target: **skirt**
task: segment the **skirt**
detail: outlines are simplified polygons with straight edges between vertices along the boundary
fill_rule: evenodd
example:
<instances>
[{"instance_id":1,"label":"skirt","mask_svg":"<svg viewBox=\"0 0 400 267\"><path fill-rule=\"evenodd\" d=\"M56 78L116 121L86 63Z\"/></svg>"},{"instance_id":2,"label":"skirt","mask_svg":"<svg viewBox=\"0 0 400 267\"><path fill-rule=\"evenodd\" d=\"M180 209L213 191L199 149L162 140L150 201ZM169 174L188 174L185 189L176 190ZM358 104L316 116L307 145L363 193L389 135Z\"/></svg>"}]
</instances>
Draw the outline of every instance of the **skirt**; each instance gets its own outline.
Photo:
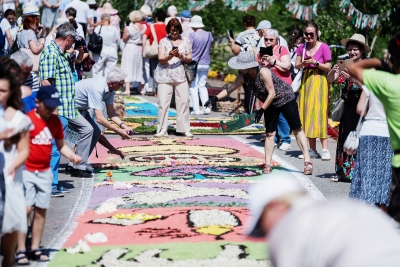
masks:
<instances>
[{"instance_id":1,"label":"skirt","mask_svg":"<svg viewBox=\"0 0 400 267\"><path fill-rule=\"evenodd\" d=\"M327 114L328 110L328 83L324 72L317 69L305 69L303 74L301 87L299 91L299 99L298 97L300 119L303 126L303 129L307 138L328 138L328 118Z\"/></svg>"},{"instance_id":2,"label":"skirt","mask_svg":"<svg viewBox=\"0 0 400 267\"><path fill-rule=\"evenodd\" d=\"M358 150L349 196L367 203L388 205L389 201L390 184L392 177L392 171L391 160L394 153L392 150L389 137L373 136L361 136L360 139Z\"/></svg>"}]
</instances>

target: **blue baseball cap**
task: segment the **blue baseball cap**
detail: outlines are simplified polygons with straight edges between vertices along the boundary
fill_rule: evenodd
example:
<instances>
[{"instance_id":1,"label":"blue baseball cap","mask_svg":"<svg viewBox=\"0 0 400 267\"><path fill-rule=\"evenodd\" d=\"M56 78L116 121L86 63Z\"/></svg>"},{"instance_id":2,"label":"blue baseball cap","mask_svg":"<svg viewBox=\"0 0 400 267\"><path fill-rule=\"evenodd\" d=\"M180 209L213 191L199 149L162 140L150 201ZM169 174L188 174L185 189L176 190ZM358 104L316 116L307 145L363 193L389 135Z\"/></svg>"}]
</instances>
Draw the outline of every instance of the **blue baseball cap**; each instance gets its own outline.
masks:
<instances>
[{"instance_id":1,"label":"blue baseball cap","mask_svg":"<svg viewBox=\"0 0 400 267\"><path fill-rule=\"evenodd\" d=\"M39 88L36 98L44 103L47 107L54 108L62 104L60 100L60 96L58 91L57 90L54 86L43 86Z\"/></svg>"},{"instance_id":2,"label":"blue baseball cap","mask_svg":"<svg viewBox=\"0 0 400 267\"><path fill-rule=\"evenodd\" d=\"M187 18L191 18L192 16L190 11L186 10L185 10L181 12L180 17Z\"/></svg>"}]
</instances>

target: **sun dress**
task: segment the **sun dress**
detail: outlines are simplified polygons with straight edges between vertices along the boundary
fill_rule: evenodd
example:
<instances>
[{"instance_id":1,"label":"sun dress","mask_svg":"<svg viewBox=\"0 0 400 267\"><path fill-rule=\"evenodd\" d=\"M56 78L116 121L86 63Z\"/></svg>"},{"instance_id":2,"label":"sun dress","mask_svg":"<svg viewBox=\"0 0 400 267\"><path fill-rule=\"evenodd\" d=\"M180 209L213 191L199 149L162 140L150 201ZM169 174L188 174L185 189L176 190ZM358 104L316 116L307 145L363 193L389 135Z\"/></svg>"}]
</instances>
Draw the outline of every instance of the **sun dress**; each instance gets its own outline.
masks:
<instances>
[{"instance_id":1,"label":"sun dress","mask_svg":"<svg viewBox=\"0 0 400 267\"><path fill-rule=\"evenodd\" d=\"M356 130L357 125L360 115L356 111L358 102L360 98L362 91L358 86L351 81L351 79L346 79L343 81L338 77L338 81L341 91L341 98L345 100L345 109L344 116L341 118L339 128L339 134L337 142L336 154L335 161L335 171L338 177L352 179L354 166L355 162L356 154L351 155L347 155L343 150L343 146L346 139L350 132Z\"/></svg>"},{"instance_id":2,"label":"sun dress","mask_svg":"<svg viewBox=\"0 0 400 267\"><path fill-rule=\"evenodd\" d=\"M50 28L57 23L56 22L56 21L58 17L58 8L50 8L43 5L43 9L42 13L41 20L42 25L46 28ZM53 5L57 4L58 0L47 0L50 5Z\"/></svg>"},{"instance_id":3,"label":"sun dress","mask_svg":"<svg viewBox=\"0 0 400 267\"><path fill-rule=\"evenodd\" d=\"M390 142L388 125L386 119L384 108L382 104L374 94L369 93L370 97L368 111L360 131L360 138L352 181L349 194L350 197L372 204L380 204L389 205L390 184L392 179L392 158L394 154Z\"/></svg>"},{"instance_id":4,"label":"sun dress","mask_svg":"<svg viewBox=\"0 0 400 267\"><path fill-rule=\"evenodd\" d=\"M144 84L143 71L143 67L142 44L142 37L145 31L140 31L137 27L132 24L128 26L129 35L129 39L126 44L123 50L121 62L121 68L127 75L124 82L136 82Z\"/></svg>"},{"instance_id":5,"label":"sun dress","mask_svg":"<svg viewBox=\"0 0 400 267\"><path fill-rule=\"evenodd\" d=\"M16 169L14 179L7 175L10 166L18 155L18 151L15 144L12 145L10 149L6 151L4 147L4 141L0 141L0 154L3 154L5 159L5 165L3 170L5 181L5 189L6 193L5 195L4 216L2 230L2 234L18 231L23 233L27 233L27 222L25 200L22 174L23 166ZM33 128L30 118L20 111L17 111L11 121L6 121L7 128L13 128L18 131L28 127Z\"/></svg>"},{"instance_id":6,"label":"sun dress","mask_svg":"<svg viewBox=\"0 0 400 267\"><path fill-rule=\"evenodd\" d=\"M302 84L299 93L298 103L301 122L303 126L303 129L307 138L328 138L328 118L327 114L328 110L328 104L329 88L325 72L317 68L313 63L304 68L302 79ZM323 42L312 58L323 64L331 60L331 54L329 46ZM302 56L304 44L301 44L296 51L297 55Z\"/></svg>"}]
</instances>

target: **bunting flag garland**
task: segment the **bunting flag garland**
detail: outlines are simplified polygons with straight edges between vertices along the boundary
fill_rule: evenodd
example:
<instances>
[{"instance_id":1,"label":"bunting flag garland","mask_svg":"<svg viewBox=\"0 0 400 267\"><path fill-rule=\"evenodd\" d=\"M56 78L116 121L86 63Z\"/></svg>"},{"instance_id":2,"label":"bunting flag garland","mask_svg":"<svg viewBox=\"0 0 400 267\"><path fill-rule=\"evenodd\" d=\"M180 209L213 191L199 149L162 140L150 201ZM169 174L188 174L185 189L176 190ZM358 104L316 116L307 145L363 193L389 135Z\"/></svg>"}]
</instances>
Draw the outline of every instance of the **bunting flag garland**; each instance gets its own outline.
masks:
<instances>
[{"instance_id":1,"label":"bunting flag garland","mask_svg":"<svg viewBox=\"0 0 400 267\"><path fill-rule=\"evenodd\" d=\"M249 0L245 1L241 0L222 0L225 4L226 6L230 6L233 10L244 11L246 11L253 8L259 10L257 11L267 10L271 5L273 1L274 0ZM198 11L202 9L207 5L216 0L189 0L188 3L188 9L191 11Z\"/></svg>"},{"instance_id":2,"label":"bunting flag garland","mask_svg":"<svg viewBox=\"0 0 400 267\"><path fill-rule=\"evenodd\" d=\"M380 21L383 20L389 19L391 12L392 11L388 11L383 14L365 14L360 11L354 7L354 5L349 1L351 0L341 0L339 7L342 12L346 14L347 12L347 19L351 21L354 26L360 29L370 28L371 29L379 29L380 25Z\"/></svg>"},{"instance_id":3,"label":"bunting flag garland","mask_svg":"<svg viewBox=\"0 0 400 267\"><path fill-rule=\"evenodd\" d=\"M305 20L310 20L314 19L317 15L317 10L319 3L320 2L316 2L315 4L309 6L305 6L301 4L296 0L291 0L285 5L286 9L294 15L294 18Z\"/></svg>"},{"instance_id":4,"label":"bunting flag garland","mask_svg":"<svg viewBox=\"0 0 400 267\"><path fill-rule=\"evenodd\" d=\"M169 0L145 0L145 3L144 4L148 5L153 11L157 8L161 8L162 7L169 2L171 1Z\"/></svg>"}]
</instances>

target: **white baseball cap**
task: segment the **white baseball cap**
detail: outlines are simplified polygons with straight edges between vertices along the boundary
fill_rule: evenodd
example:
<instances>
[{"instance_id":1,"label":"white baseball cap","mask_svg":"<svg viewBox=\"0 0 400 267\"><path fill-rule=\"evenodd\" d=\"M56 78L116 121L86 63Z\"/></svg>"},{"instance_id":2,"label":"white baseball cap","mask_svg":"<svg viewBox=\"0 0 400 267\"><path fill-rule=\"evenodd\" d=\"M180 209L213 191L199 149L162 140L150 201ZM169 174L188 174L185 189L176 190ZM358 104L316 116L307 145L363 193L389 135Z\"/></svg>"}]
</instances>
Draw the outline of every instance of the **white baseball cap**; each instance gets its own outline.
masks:
<instances>
[{"instance_id":1,"label":"white baseball cap","mask_svg":"<svg viewBox=\"0 0 400 267\"><path fill-rule=\"evenodd\" d=\"M271 29L272 27L271 23L269 23L271 22L267 20L263 20L261 21L260 21L256 29L256 30L267 29Z\"/></svg>"},{"instance_id":2,"label":"white baseball cap","mask_svg":"<svg viewBox=\"0 0 400 267\"><path fill-rule=\"evenodd\" d=\"M257 237L263 237L265 234L261 228L259 224L260 219L266 205L267 205L273 200L283 195L294 192L301 192L306 190L298 183L288 174L282 173L273 173L268 175L260 182L252 185L249 191L249 201L250 217L245 227L246 234L250 236Z\"/></svg>"}]
</instances>

